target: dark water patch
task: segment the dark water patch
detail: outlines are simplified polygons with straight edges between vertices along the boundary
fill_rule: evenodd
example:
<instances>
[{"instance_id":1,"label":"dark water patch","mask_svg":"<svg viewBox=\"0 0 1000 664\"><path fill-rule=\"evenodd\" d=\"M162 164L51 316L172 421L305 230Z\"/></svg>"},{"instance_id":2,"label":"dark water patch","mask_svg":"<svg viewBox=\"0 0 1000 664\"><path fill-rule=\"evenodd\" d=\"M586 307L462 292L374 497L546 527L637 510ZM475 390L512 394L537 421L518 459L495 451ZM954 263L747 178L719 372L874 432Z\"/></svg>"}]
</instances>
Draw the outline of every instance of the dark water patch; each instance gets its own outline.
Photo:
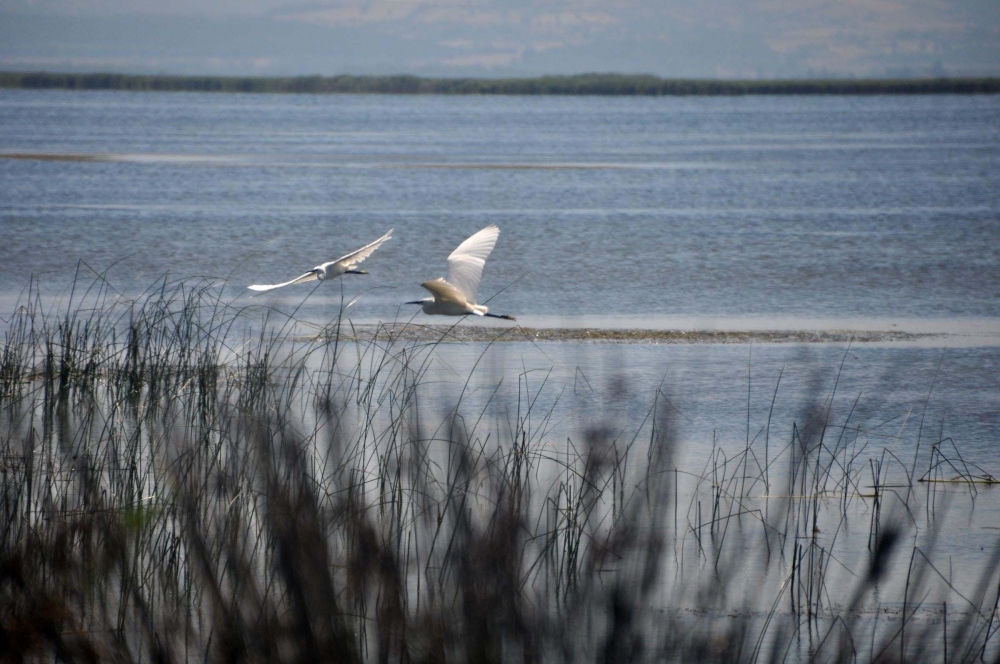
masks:
<instances>
[{"instance_id":1,"label":"dark water patch","mask_svg":"<svg viewBox=\"0 0 1000 664\"><path fill-rule=\"evenodd\" d=\"M15 153L0 153L0 158L18 160L25 160L67 162L96 162L111 161L111 158L105 155L94 154L52 153L41 153L17 152Z\"/></svg>"}]
</instances>

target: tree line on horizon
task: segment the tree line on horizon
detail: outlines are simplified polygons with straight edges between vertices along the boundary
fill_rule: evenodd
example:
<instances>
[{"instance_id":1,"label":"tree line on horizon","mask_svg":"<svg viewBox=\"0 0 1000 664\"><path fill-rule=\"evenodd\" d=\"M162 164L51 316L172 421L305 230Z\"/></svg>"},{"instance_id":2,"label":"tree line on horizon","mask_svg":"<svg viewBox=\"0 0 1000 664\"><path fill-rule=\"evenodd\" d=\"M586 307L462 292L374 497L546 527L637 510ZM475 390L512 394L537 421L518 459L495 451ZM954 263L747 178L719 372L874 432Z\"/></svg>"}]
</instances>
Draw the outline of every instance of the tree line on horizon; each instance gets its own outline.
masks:
<instances>
[{"instance_id":1,"label":"tree line on horizon","mask_svg":"<svg viewBox=\"0 0 1000 664\"><path fill-rule=\"evenodd\" d=\"M427 78L410 75L363 76L341 75L335 76L251 77L145 75L97 73L0 72L0 88L43 89L254 93L330 94L335 93L376 94L583 95L631 96L793 94L1000 94L1000 77L966 78L822 79L782 79L760 80L738 79L670 79L647 75L607 74L587 74L525 78Z\"/></svg>"}]
</instances>

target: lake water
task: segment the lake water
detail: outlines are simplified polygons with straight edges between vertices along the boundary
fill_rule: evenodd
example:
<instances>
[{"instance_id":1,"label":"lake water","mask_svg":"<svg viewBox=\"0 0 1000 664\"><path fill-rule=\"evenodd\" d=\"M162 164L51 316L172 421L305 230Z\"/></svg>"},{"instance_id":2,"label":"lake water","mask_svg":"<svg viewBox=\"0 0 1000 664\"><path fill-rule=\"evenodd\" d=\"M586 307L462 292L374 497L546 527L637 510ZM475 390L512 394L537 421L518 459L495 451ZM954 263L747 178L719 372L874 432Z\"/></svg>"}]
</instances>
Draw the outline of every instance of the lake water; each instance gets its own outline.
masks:
<instances>
[{"instance_id":1,"label":"lake water","mask_svg":"<svg viewBox=\"0 0 1000 664\"><path fill-rule=\"evenodd\" d=\"M567 98L233 95L2 90L0 94L0 154L55 156L55 160L0 159L1 293L19 292L33 273L52 291L69 281L79 261L144 286L161 274L226 277L235 287L286 280L396 228L396 237L366 264L372 275L345 283L350 294L366 291L353 316L367 320L391 320L401 302L424 296L419 282L443 274L444 258L462 239L491 222L503 230L484 277L479 298L533 326L627 319L655 326L676 317L696 319L998 319L1000 306L1000 96L663 98ZM304 293L287 290L280 300L300 304Z\"/></svg>"},{"instance_id":2,"label":"lake water","mask_svg":"<svg viewBox=\"0 0 1000 664\"><path fill-rule=\"evenodd\" d=\"M741 450L749 439L759 449L767 428L780 454L811 405L825 403L844 449L867 459L891 450L896 480L908 465L923 474L932 444L951 438L965 459L1000 477L1000 96L675 98L555 98L165 94L0 90L0 316L6 319L34 276L46 301L64 300L81 264L83 281L102 271L117 290L134 295L163 277L208 277L226 284L223 297L238 306L277 308L316 323L329 322L345 297L355 324L409 320L417 309L400 304L424 296L419 282L443 275L446 255L465 237L493 222L503 230L486 268L479 299L531 328L617 328L746 331L856 331L932 333L928 336L860 343L718 343L698 336L673 344L638 335L628 343L563 341L441 344L427 378L441 387L442 403L459 394L477 361L482 381L471 386L470 405L489 401L490 386L504 379L507 404L544 386L536 412L552 412L551 444L557 447L585 426L610 423L629 436L639 430L657 390L670 398L690 470L699 470L713 449ZM996 539L1000 494L983 486L963 517L944 522L937 552L956 568L955 586L967 588ZM375 239L391 227L396 236L363 265L371 274L250 299L245 285L284 281ZM858 551L866 528L838 545ZM416 323L446 323L416 313Z\"/></svg>"},{"instance_id":3,"label":"lake water","mask_svg":"<svg viewBox=\"0 0 1000 664\"><path fill-rule=\"evenodd\" d=\"M1000 461L1000 302L1000 96L629 98L236 95L2 90L0 108L0 302L9 313L34 275L46 296L64 296L79 266L106 273L117 290L135 293L168 275L227 280L226 297L239 305L269 304L322 324L335 315L343 295L355 323L410 319L417 309L400 303L425 296L418 283L443 274L446 256L463 238L491 222L501 226L501 238L486 268L479 299L526 326L741 330L857 330L934 332L918 342L856 345L845 363L845 376L866 386L866 396L896 410L871 416L894 417L931 391L934 421L945 422L980 461ZM825 376L842 360L844 342L825 349L763 344L752 361L749 345L594 347L570 343L503 351L513 368L525 357L569 367L575 363L623 370L644 390L671 376L704 398L720 385L729 407L698 411L699 431L732 430L744 438L747 365L755 366L763 402L781 366ZM391 227L396 236L363 265L372 274L250 299L245 285L283 281L374 239ZM414 322L446 322L418 314Z\"/></svg>"}]
</instances>

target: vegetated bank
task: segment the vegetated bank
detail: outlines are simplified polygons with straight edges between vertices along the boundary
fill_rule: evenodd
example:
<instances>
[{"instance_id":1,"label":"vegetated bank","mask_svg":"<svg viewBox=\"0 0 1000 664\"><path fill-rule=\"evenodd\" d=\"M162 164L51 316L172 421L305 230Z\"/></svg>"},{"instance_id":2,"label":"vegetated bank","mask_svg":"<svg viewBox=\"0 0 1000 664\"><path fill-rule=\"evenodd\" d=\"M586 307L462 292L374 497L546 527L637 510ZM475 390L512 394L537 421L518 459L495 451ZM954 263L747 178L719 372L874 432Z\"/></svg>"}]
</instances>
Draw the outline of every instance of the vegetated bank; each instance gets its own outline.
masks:
<instances>
[{"instance_id":1,"label":"vegetated bank","mask_svg":"<svg viewBox=\"0 0 1000 664\"><path fill-rule=\"evenodd\" d=\"M40 89L278 93L330 94L335 93L380 94L583 95L638 96L828 94L842 95L901 94L1000 94L1000 78L798 79L744 80L662 78L650 75L602 73L526 78L427 78L410 75L358 76L241 77L142 75L106 73L0 72L0 88Z\"/></svg>"}]
</instances>

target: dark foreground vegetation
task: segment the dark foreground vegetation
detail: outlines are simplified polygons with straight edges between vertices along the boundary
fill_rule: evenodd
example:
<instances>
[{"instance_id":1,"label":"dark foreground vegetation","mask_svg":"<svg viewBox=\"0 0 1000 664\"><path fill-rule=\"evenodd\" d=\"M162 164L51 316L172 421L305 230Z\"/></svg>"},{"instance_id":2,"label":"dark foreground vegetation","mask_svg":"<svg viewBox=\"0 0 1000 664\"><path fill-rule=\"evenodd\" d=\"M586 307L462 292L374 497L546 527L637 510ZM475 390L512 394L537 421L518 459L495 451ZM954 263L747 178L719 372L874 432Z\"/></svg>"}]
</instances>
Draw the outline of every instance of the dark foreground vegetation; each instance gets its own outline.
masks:
<instances>
[{"instance_id":1,"label":"dark foreground vegetation","mask_svg":"<svg viewBox=\"0 0 1000 664\"><path fill-rule=\"evenodd\" d=\"M668 95L892 94L1000 94L1000 78L820 79L736 80L699 79L665 79L649 75L593 74L504 79L472 78L424 78L410 75L372 76L238 77L142 75L102 73L34 73L0 72L0 87L37 89L282 93L442 94L663 96Z\"/></svg>"},{"instance_id":2,"label":"dark foreground vegetation","mask_svg":"<svg viewBox=\"0 0 1000 664\"><path fill-rule=\"evenodd\" d=\"M343 341L341 319L303 339L292 323L260 305L236 310L209 282L164 283L137 299L123 299L99 281L54 310L32 293L10 319L0 362L0 654L42 661L474 662L809 661L996 661L999 547L984 551L970 592L951 586L914 530L940 508L937 482L952 482L971 497L991 477L964 463L948 441L928 441L931 461L924 470L909 469L890 454L856 445L861 434L833 421L833 392L813 398L794 423L772 423L735 455L717 451L699 472L677 467L674 414L665 395L633 396L621 385L598 391L598 405L639 399L634 420L600 407L580 413L569 438L550 439L561 396L548 394L545 376L500 377L497 385L473 368L458 396L445 406L427 372L436 354L448 354L456 344L399 342L390 332L363 343ZM834 551L836 536L857 513L862 534L855 562Z\"/></svg>"}]
</instances>

